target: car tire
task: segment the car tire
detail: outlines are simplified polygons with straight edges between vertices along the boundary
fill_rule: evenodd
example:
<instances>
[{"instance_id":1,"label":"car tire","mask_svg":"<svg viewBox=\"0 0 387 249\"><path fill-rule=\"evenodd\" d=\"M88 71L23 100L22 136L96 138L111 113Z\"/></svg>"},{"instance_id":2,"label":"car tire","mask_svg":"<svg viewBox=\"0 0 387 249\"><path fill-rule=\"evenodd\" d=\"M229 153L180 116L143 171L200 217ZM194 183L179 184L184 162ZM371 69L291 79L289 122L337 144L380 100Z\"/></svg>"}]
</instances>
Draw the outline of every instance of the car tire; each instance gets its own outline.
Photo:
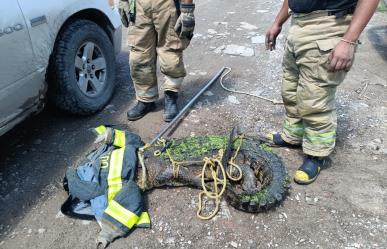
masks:
<instances>
[{"instance_id":1,"label":"car tire","mask_svg":"<svg viewBox=\"0 0 387 249\"><path fill-rule=\"evenodd\" d=\"M57 40L49 66L48 73L49 95L49 99L60 109L73 114L82 115L88 115L93 114L103 109L110 100L114 92L115 86L115 59L114 48L108 36L104 30L94 22L87 20L78 20L69 24L60 34Z\"/></svg>"}]
</instances>

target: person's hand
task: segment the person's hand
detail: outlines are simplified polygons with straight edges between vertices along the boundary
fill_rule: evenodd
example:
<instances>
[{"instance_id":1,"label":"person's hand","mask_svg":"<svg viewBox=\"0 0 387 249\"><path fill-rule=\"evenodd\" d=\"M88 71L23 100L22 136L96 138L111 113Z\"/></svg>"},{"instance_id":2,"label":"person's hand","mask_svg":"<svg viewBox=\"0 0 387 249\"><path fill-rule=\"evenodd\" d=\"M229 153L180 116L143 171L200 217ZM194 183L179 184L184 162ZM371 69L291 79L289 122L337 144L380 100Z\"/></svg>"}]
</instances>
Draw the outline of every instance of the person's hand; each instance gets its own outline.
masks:
<instances>
[{"instance_id":1,"label":"person's hand","mask_svg":"<svg viewBox=\"0 0 387 249\"><path fill-rule=\"evenodd\" d=\"M334 72L340 71L342 70L349 71L353 63L354 59L355 49L355 45L341 40L331 52L328 59L329 67L329 71Z\"/></svg>"},{"instance_id":2,"label":"person's hand","mask_svg":"<svg viewBox=\"0 0 387 249\"><path fill-rule=\"evenodd\" d=\"M266 36L266 37L265 41L266 49L271 51L276 49L276 42L277 38L280 33L283 27L276 24L272 24L274 25L267 31Z\"/></svg>"},{"instance_id":3,"label":"person's hand","mask_svg":"<svg viewBox=\"0 0 387 249\"><path fill-rule=\"evenodd\" d=\"M128 0L120 0L119 2L118 9L121 19L122 23L125 27L129 27L130 21L130 6Z\"/></svg>"},{"instance_id":4,"label":"person's hand","mask_svg":"<svg viewBox=\"0 0 387 249\"><path fill-rule=\"evenodd\" d=\"M181 4L181 5L180 9L181 13L177 21L175 26L175 30L178 34L180 38L183 38L192 39L195 26L195 18L194 14L195 6L194 4Z\"/></svg>"}]
</instances>

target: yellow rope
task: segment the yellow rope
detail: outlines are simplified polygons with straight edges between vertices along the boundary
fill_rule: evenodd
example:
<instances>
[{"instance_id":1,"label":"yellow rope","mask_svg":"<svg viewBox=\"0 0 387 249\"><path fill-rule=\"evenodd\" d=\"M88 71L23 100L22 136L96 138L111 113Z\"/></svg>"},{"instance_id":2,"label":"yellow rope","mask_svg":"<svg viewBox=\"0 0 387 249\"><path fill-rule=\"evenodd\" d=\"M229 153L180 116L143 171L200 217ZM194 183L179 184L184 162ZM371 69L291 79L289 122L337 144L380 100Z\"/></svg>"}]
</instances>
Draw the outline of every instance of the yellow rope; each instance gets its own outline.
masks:
<instances>
[{"instance_id":1,"label":"yellow rope","mask_svg":"<svg viewBox=\"0 0 387 249\"><path fill-rule=\"evenodd\" d=\"M179 173L180 165L178 162L173 159L169 149L166 149L166 152L169 158L172 165L173 171L173 176L175 179L179 177Z\"/></svg>"},{"instance_id":2,"label":"yellow rope","mask_svg":"<svg viewBox=\"0 0 387 249\"><path fill-rule=\"evenodd\" d=\"M166 140L164 138L160 138L159 140L158 138L157 145L157 146L164 147L165 149L166 145ZM154 156L158 157L162 155L160 154L162 154L160 150L156 150L154 153Z\"/></svg>"},{"instance_id":3,"label":"yellow rope","mask_svg":"<svg viewBox=\"0 0 387 249\"><path fill-rule=\"evenodd\" d=\"M243 175L242 169L235 162L243 143L244 135L240 135L237 139L240 138L241 141L235 153L228 163L228 168L230 172L226 171L223 164L222 165L221 159L223 156L223 150L219 151L218 155L212 158L204 158L204 165L202 170L201 181L203 190L199 194L199 201L198 205L197 216L199 219L206 220L212 219L220 210L220 201L223 194L226 189L227 185L227 177L232 181L238 181L242 179ZM204 194L208 198L214 200L215 204L215 209L207 216L201 215L203 208L203 200ZM211 172L211 177L213 181L213 191L209 191L205 183L205 173L208 167ZM233 178L233 171L236 169L239 173L238 177ZM221 190L218 189L218 185L222 185ZM219 169L221 172L221 178L219 178ZM235 141L231 141L232 144Z\"/></svg>"},{"instance_id":4,"label":"yellow rope","mask_svg":"<svg viewBox=\"0 0 387 249\"><path fill-rule=\"evenodd\" d=\"M220 208L220 201L223 194L226 188L227 184L227 176L223 165L222 164L221 159L223 155L223 150L220 150L218 156L211 158L204 158L204 165L202 171L202 186L203 190L199 194L199 201L197 213L197 218L204 220L208 220L214 217L218 212ZM205 216L201 215L203 207L203 197L204 195L211 199L215 200L215 209L209 214L211 215ZM205 173L208 167L211 172L211 176L213 180L213 191L208 191L205 181ZM219 168L220 169L222 178L220 180L218 177ZM220 183L222 186L219 192L218 186Z\"/></svg>"},{"instance_id":5,"label":"yellow rope","mask_svg":"<svg viewBox=\"0 0 387 249\"><path fill-rule=\"evenodd\" d=\"M199 201L198 205L197 216L199 219L206 220L212 219L220 210L220 206L221 198L225 191L227 186L227 177L232 181L238 181L242 179L243 173L240 167L235 162L243 143L244 135L242 135L235 139L240 139L240 143L237 148L234 155L231 158L228 163L228 168L227 172L221 160L225 151L220 150L217 155L210 158L206 157L200 161L175 161L172 156L169 148L165 150L173 168L173 178L179 178L180 165L191 164L196 164L204 161L201 176L202 191L199 194ZM144 151L152 146L147 144L139 150L138 154L140 163L142 167L142 176L141 189L145 189L147 186L147 181L146 177L147 175L144 160ZM204 216L201 214L203 210L203 200L204 196L215 201L215 208L208 216ZM158 146L166 147L166 139L159 139L157 143ZM207 180L212 180L213 190L209 190L206 184ZM154 156L161 156L161 150L154 151ZM210 179L206 179L206 171L209 170L211 175ZM238 170L238 177L233 177L235 170ZM230 143L234 143L235 140ZM219 172L222 174L219 176Z\"/></svg>"},{"instance_id":6,"label":"yellow rope","mask_svg":"<svg viewBox=\"0 0 387 249\"><path fill-rule=\"evenodd\" d=\"M139 161L142 168L142 177L140 187L143 191L144 190L147 188L147 172L144 160L144 156L145 150L151 147L151 145L147 143L143 147L139 149L137 154L138 154Z\"/></svg>"},{"instance_id":7,"label":"yellow rope","mask_svg":"<svg viewBox=\"0 0 387 249\"><path fill-rule=\"evenodd\" d=\"M236 181L234 182L241 180L243 176L243 173L241 169L235 162L240 150L245 136L243 134L236 138L236 139L240 138L240 144L239 144L235 153L228 163L228 171L226 172L228 177L229 178L233 181ZM234 179L233 175L235 168L238 172L238 177L235 177Z\"/></svg>"},{"instance_id":8,"label":"yellow rope","mask_svg":"<svg viewBox=\"0 0 387 249\"><path fill-rule=\"evenodd\" d=\"M197 161L182 161L180 162L173 159L170 149L166 149L165 151L172 165L173 170L173 174L174 178L178 178L179 176L180 167L181 165L190 164L195 164L203 162L201 161L203 160ZM165 148L166 146L166 140L162 138L158 140L157 145ZM158 150L154 152L155 157L156 156L161 156L161 154L162 154L160 150Z\"/></svg>"}]
</instances>

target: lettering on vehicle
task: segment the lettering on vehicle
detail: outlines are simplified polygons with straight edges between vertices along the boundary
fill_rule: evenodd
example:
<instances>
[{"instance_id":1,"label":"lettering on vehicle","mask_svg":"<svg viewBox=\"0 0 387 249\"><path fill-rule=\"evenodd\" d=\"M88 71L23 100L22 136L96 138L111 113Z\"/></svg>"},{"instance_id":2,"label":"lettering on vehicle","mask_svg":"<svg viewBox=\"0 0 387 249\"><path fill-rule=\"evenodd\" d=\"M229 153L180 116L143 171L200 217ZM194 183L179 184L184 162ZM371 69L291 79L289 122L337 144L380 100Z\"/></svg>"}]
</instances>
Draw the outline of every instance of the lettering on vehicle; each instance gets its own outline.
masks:
<instances>
[{"instance_id":1,"label":"lettering on vehicle","mask_svg":"<svg viewBox=\"0 0 387 249\"><path fill-rule=\"evenodd\" d=\"M13 25L15 26L6 27L2 29L1 27L0 30L0 37L2 37L4 35L10 34L14 32L22 30L24 27L23 25L18 23L18 24Z\"/></svg>"}]
</instances>

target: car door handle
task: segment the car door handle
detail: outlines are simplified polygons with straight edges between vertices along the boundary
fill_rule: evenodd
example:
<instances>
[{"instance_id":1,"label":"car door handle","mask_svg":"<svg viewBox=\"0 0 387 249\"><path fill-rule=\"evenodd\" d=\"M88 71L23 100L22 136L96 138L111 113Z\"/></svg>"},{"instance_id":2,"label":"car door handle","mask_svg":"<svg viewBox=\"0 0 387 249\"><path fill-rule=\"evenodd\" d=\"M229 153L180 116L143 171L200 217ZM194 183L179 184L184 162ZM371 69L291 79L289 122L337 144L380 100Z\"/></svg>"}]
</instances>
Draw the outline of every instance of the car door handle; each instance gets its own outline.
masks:
<instances>
[{"instance_id":1,"label":"car door handle","mask_svg":"<svg viewBox=\"0 0 387 249\"><path fill-rule=\"evenodd\" d=\"M47 21L46 16L42 15L44 16L41 16L34 18L30 20L31 27L34 27L42 24L47 23Z\"/></svg>"}]
</instances>

